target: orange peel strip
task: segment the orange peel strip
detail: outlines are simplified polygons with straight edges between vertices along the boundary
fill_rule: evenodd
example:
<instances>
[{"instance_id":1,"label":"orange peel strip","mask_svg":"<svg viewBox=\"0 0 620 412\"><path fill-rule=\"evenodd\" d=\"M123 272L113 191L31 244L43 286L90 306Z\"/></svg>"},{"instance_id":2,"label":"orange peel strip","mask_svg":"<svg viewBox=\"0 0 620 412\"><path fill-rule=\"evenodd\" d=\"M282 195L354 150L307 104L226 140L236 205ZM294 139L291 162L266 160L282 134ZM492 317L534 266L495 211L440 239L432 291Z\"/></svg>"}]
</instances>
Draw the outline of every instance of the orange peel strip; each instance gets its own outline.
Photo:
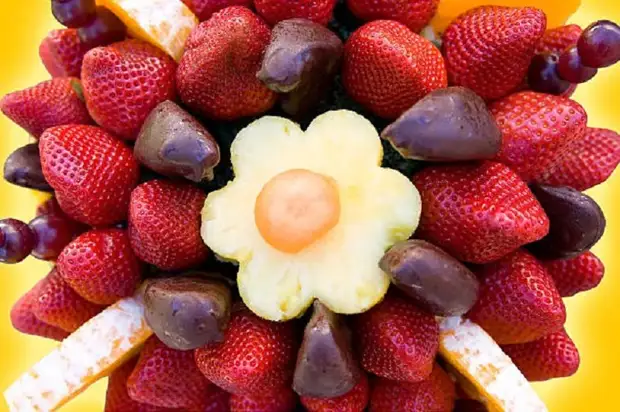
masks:
<instances>
[{"instance_id":1,"label":"orange peel strip","mask_svg":"<svg viewBox=\"0 0 620 412\"><path fill-rule=\"evenodd\" d=\"M440 324L440 353L455 371L458 379L464 380L463 387L473 396L485 404L490 411L523 412L546 412L547 408L523 375L495 341L479 325L460 317L450 317L442 320Z\"/></svg>"},{"instance_id":2,"label":"orange peel strip","mask_svg":"<svg viewBox=\"0 0 620 412\"><path fill-rule=\"evenodd\" d=\"M138 298L126 298L109 307L90 320L68 337L55 349L24 374L5 391L4 396L11 412L36 411L54 411L72 399L98 380L107 375L138 351L142 345L153 333L146 323L143 304Z\"/></svg>"}]
</instances>

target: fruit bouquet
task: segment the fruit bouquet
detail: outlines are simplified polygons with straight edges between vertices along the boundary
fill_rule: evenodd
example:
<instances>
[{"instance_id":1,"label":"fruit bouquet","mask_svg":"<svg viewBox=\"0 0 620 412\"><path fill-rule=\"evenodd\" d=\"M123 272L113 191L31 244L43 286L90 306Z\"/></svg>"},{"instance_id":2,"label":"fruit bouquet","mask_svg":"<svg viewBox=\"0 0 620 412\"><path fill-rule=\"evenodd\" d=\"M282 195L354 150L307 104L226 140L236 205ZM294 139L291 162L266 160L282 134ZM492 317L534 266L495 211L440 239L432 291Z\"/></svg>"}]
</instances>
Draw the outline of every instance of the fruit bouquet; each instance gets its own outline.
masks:
<instances>
[{"instance_id":1,"label":"fruit bouquet","mask_svg":"<svg viewBox=\"0 0 620 412\"><path fill-rule=\"evenodd\" d=\"M104 411L273 412L356 412L547 411L529 383L574 375L580 364L579 352L564 328L567 313L562 299L596 287L604 276L603 262L590 251L605 231L605 217L594 200L582 192L606 181L620 161L620 136L612 130L589 127L587 110L570 97L577 87L620 60L620 26L604 19L583 28L563 23L579 5L573 0L539 10L523 1L464 2L431 0L51 0L52 15L66 28L50 32L40 45L40 57L52 79L1 98L1 112L31 135L33 142L14 151L3 166L7 182L49 194L29 223L10 218L0 220L0 261L15 265L30 256L50 262L50 271L15 303L9 317L17 331L58 341L57 347L16 380L3 394L11 411L56 411L100 378L109 377Z\"/></svg>"}]
</instances>

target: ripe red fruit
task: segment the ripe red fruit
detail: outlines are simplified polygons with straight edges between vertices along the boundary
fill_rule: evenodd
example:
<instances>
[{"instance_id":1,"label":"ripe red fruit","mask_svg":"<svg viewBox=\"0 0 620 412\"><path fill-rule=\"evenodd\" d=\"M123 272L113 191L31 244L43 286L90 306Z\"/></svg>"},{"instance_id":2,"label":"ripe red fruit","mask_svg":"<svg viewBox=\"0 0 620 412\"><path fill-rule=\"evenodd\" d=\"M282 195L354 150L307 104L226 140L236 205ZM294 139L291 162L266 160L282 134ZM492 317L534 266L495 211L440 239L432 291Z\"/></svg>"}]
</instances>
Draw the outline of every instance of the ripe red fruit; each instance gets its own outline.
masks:
<instances>
[{"instance_id":1,"label":"ripe red fruit","mask_svg":"<svg viewBox=\"0 0 620 412\"><path fill-rule=\"evenodd\" d=\"M274 393L269 393L262 395L231 395L230 400L230 412L293 412L297 403L297 397L291 388L286 387Z\"/></svg>"},{"instance_id":2,"label":"ripe red fruit","mask_svg":"<svg viewBox=\"0 0 620 412\"><path fill-rule=\"evenodd\" d=\"M270 29L261 19L245 7L233 6L220 11L194 29L185 46L185 52L180 62L177 74L177 85L179 94L184 103L192 109L207 117L220 120L232 120L240 117L257 115L266 112L275 104L276 94L265 86L256 76L261 64L264 51L270 41Z\"/></svg>"},{"instance_id":3,"label":"ripe red fruit","mask_svg":"<svg viewBox=\"0 0 620 412\"><path fill-rule=\"evenodd\" d=\"M490 109L502 133L503 142L501 150L495 159L509 166L521 176L528 183L537 179L545 173L551 165L563 156L574 142L582 140L586 131L587 115L583 107L576 102L567 98L545 94L526 91L511 95L490 105Z\"/></svg>"},{"instance_id":4,"label":"ripe red fruit","mask_svg":"<svg viewBox=\"0 0 620 412\"><path fill-rule=\"evenodd\" d=\"M176 62L164 52L148 43L137 40L128 40L97 48L88 52L84 58L82 72L82 80L88 109L93 118L100 126L124 139L135 140L142 125L149 114L158 104L166 100L173 100L175 96L175 82Z\"/></svg>"},{"instance_id":5,"label":"ripe red fruit","mask_svg":"<svg viewBox=\"0 0 620 412\"><path fill-rule=\"evenodd\" d=\"M197 369L192 351L180 351L169 348L156 338L152 336L145 344L137 364L127 381L127 391L133 400L139 402L167 408L183 408L187 410L199 410L203 406L213 387Z\"/></svg>"},{"instance_id":6,"label":"ripe red fruit","mask_svg":"<svg viewBox=\"0 0 620 412\"><path fill-rule=\"evenodd\" d=\"M345 394L335 398L318 398L302 397L301 402L308 412L361 412L365 411L369 401L370 393L370 389L368 379L366 375L362 373L360 380L352 390Z\"/></svg>"},{"instance_id":7,"label":"ripe red fruit","mask_svg":"<svg viewBox=\"0 0 620 412\"><path fill-rule=\"evenodd\" d=\"M435 363L431 374L426 380L416 383L400 382L379 378L374 383L371 395L370 406L370 412L428 412L432 411L445 412L453 410L456 398L455 384L445 372Z\"/></svg>"},{"instance_id":8,"label":"ripe red fruit","mask_svg":"<svg viewBox=\"0 0 620 412\"><path fill-rule=\"evenodd\" d=\"M482 327L500 344L509 344L530 342L562 328L566 319L566 310L560 295L550 276L538 260L524 250L519 250L498 261L482 267L477 273L481 283L479 299L467 316Z\"/></svg>"},{"instance_id":9,"label":"ripe red fruit","mask_svg":"<svg viewBox=\"0 0 620 412\"><path fill-rule=\"evenodd\" d=\"M139 166L133 155L133 151L114 137L98 127L91 126L69 125L48 129L41 137L39 147L43 173L47 181L55 190L56 198L65 213L73 219L86 224L97 226L110 225L126 219L131 191L138 181L139 175Z\"/></svg>"},{"instance_id":10,"label":"ripe red fruit","mask_svg":"<svg viewBox=\"0 0 620 412\"><path fill-rule=\"evenodd\" d=\"M252 0L182 0L199 19L201 21L207 20L215 13L225 8L232 6L244 6L248 8L252 6Z\"/></svg>"},{"instance_id":11,"label":"ripe red fruit","mask_svg":"<svg viewBox=\"0 0 620 412\"><path fill-rule=\"evenodd\" d=\"M517 88L525 77L531 60L535 53L535 48L546 30L546 17L543 11L533 8L515 8L496 6L482 6L465 12L449 25L443 36L443 48L450 84L468 87L485 99L490 100L502 98Z\"/></svg>"},{"instance_id":12,"label":"ripe red fruit","mask_svg":"<svg viewBox=\"0 0 620 412\"><path fill-rule=\"evenodd\" d=\"M543 238L549 232L549 220L541 206L525 183L507 166L492 162L461 164L429 167L414 176L413 181L420 193L423 207L417 236L443 248L459 260L474 263L487 263L498 259L526 244Z\"/></svg>"},{"instance_id":13,"label":"ripe red fruit","mask_svg":"<svg viewBox=\"0 0 620 412\"><path fill-rule=\"evenodd\" d=\"M428 24L435 14L439 4L439 0L417 0L402 2L390 0L347 0L347 6L355 16L364 21L371 21L384 19L397 21L405 25L415 32L418 33Z\"/></svg>"},{"instance_id":14,"label":"ripe red fruit","mask_svg":"<svg viewBox=\"0 0 620 412\"><path fill-rule=\"evenodd\" d=\"M195 351L196 363L207 379L227 391L239 395L265 395L276 392L290 386L295 365L298 346L295 328L293 322L278 323L268 321L258 317L243 305L239 304L233 308L229 325L222 343L209 344Z\"/></svg>"},{"instance_id":15,"label":"ripe red fruit","mask_svg":"<svg viewBox=\"0 0 620 412\"><path fill-rule=\"evenodd\" d=\"M104 412L162 412L171 411L171 409L159 407L134 401L129 395L127 391L127 381L135 367L138 359L137 357L128 361L124 364L113 371L109 376L106 397L105 407Z\"/></svg>"},{"instance_id":16,"label":"ripe red fruit","mask_svg":"<svg viewBox=\"0 0 620 412\"><path fill-rule=\"evenodd\" d=\"M45 130L52 127L70 124L92 124L92 121L84 103L79 78L57 78L46 81L27 89L7 94L0 101L0 110L9 118L33 136L38 139Z\"/></svg>"},{"instance_id":17,"label":"ripe red fruit","mask_svg":"<svg viewBox=\"0 0 620 412\"><path fill-rule=\"evenodd\" d=\"M39 55L44 66L52 77L81 77L81 72L82 62L85 54L89 50L87 46L82 43L79 38L76 29L61 29L50 31L48 35L42 41L39 48Z\"/></svg>"},{"instance_id":18,"label":"ripe red fruit","mask_svg":"<svg viewBox=\"0 0 620 412\"><path fill-rule=\"evenodd\" d=\"M502 346L502 350L506 353L529 381L542 381L556 378L572 376L578 370L580 363L579 351L564 329L528 343L509 345Z\"/></svg>"},{"instance_id":19,"label":"ripe red fruit","mask_svg":"<svg viewBox=\"0 0 620 412\"><path fill-rule=\"evenodd\" d=\"M405 25L394 21L380 20L366 24L353 33L345 45L342 79L347 92L357 101L375 114L388 119L395 119L426 95L434 90L447 87L447 78L444 60L440 52L431 42L408 29Z\"/></svg>"},{"instance_id":20,"label":"ripe red fruit","mask_svg":"<svg viewBox=\"0 0 620 412\"><path fill-rule=\"evenodd\" d=\"M561 259L541 262L552 278L561 296L566 297L574 296L575 294L595 288L601 281L604 275L605 269L603 262L591 252L588 251L578 256L568 259Z\"/></svg>"},{"instance_id":21,"label":"ripe red fruit","mask_svg":"<svg viewBox=\"0 0 620 412\"><path fill-rule=\"evenodd\" d=\"M430 375L439 344L439 331L437 323L433 316L420 310L411 302L396 295L388 295L383 301L368 311L359 315L354 318L354 330L361 364L366 371L387 379L414 382L424 380Z\"/></svg>"},{"instance_id":22,"label":"ripe red fruit","mask_svg":"<svg viewBox=\"0 0 620 412\"><path fill-rule=\"evenodd\" d=\"M73 332L83 324L105 308L87 301L78 295L62 278L55 268L47 276L40 290L32 309L35 316L42 321L50 325L55 326L68 332Z\"/></svg>"},{"instance_id":23,"label":"ripe red fruit","mask_svg":"<svg viewBox=\"0 0 620 412\"><path fill-rule=\"evenodd\" d=\"M132 192L129 208L129 232L131 244L137 256L142 260L164 270L176 270L190 268L195 266L207 259L208 251L200 235L201 213L206 196L200 189L188 183L159 180L152 180L139 186Z\"/></svg>"},{"instance_id":24,"label":"ripe red fruit","mask_svg":"<svg viewBox=\"0 0 620 412\"><path fill-rule=\"evenodd\" d=\"M582 32L583 31L579 25L573 24L561 26L546 31L542 38L540 39L535 48L536 54L547 52L554 53L560 55L565 50L570 47L577 45L578 40Z\"/></svg>"},{"instance_id":25,"label":"ripe red fruit","mask_svg":"<svg viewBox=\"0 0 620 412\"><path fill-rule=\"evenodd\" d=\"M67 337L69 333L59 328L50 325L38 319L33 313L33 309L39 296L41 295L41 289L48 283L45 277L35 285L13 305L10 314L11 323L15 329L23 333L31 335L39 336L55 340L60 341Z\"/></svg>"},{"instance_id":26,"label":"ripe red fruit","mask_svg":"<svg viewBox=\"0 0 620 412\"><path fill-rule=\"evenodd\" d=\"M562 156L558 156L552 163L536 180L539 183L554 186L568 186L580 191L584 191L606 181L611 175L620 162L620 135L612 130L596 128L587 128L584 137L576 140L564 151Z\"/></svg>"},{"instance_id":27,"label":"ripe red fruit","mask_svg":"<svg viewBox=\"0 0 620 412\"><path fill-rule=\"evenodd\" d=\"M336 4L337 0L254 0L255 7L258 13L272 26L281 21L294 18L301 18L313 21L320 24L326 25L331 20L334 8Z\"/></svg>"},{"instance_id":28,"label":"ripe red fruit","mask_svg":"<svg viewBox=\"0 0 620 412\"><path fill-rule=\"evenodd\" d=\"M125 230L117 229L96 229L83 234L78 237L65 247L58 259L57 267L63 278L80 296L94 303L105 305L112 304L123 298L132 296L140 283L141 273L141 264L135 256L130 244L129 238Z\"/></svg>"}]
</instances>

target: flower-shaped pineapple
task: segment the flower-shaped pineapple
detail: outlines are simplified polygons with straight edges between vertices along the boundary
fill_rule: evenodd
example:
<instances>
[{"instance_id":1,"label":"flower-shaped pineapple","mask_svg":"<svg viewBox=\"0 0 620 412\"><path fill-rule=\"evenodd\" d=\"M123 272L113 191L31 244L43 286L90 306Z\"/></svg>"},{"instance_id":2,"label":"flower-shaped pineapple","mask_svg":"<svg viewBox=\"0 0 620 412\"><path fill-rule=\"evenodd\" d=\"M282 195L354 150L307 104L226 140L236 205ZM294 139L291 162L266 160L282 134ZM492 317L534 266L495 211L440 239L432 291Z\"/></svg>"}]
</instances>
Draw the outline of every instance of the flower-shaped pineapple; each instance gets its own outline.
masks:
<instances>
[{"instance_id":1,"label":"flower-shaped pineapple","mask_svg":"<svg viewBox=\"0 0 620 412\"><path fill-rule=\"evenodd\" d=\"M410 180L396 171L380 167L383 154L380 139L373 125L363 117L351 111L332 111L317 117L305 133L294 122L278 117L265 117L257 120L239 133L231 147L231 157L236 178L225 187L208 195L203 212L202 236L209 247L222 258L239 262L238 285L243 300L256 314L270 320L285 320L300 316L316 297L336 313L353 314L365 311L382 299L389 286L388 276L379 269L378 263L387 248L399 241L409 238L418 225L421 205L419 194Z\"/></svg>"}]
</instances>

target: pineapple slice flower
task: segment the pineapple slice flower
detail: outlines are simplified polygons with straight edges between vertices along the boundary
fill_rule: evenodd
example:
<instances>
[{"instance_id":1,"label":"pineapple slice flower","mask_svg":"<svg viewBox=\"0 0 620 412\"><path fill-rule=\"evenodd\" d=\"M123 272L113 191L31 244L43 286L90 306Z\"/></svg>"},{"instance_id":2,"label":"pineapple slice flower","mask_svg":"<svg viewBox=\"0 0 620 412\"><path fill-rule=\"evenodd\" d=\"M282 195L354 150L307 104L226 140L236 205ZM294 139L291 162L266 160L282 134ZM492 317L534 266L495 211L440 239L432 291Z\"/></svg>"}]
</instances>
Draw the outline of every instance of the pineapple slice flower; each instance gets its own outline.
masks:
<instances>
[{"instance_id":1,"label":"pineapple slice flower","mask_svg":"<svg viewBox=\"0 0 620 412\"><path fill-rule=\"evenodd\" d=\"M381 168L383 153L380 138L374 126L362 116L351 111L341 110L326 113L316 118L304 133L297 124L287 119L268 116L255 121L239 133L231 147L231 159L236 178L222 189L208 194L202 214L202 235L206 244L221 258L239 263L238 284L243 302L259 316L272 321L283 321L301 316L316 297L335 313L354 314L368 310L382 299L389 286L389 277L379 269L378 263L387 248L395 243L409 238L418 225L421 207L420 196L410 179L392 169Z\"/></svg>"}]
</instances>

